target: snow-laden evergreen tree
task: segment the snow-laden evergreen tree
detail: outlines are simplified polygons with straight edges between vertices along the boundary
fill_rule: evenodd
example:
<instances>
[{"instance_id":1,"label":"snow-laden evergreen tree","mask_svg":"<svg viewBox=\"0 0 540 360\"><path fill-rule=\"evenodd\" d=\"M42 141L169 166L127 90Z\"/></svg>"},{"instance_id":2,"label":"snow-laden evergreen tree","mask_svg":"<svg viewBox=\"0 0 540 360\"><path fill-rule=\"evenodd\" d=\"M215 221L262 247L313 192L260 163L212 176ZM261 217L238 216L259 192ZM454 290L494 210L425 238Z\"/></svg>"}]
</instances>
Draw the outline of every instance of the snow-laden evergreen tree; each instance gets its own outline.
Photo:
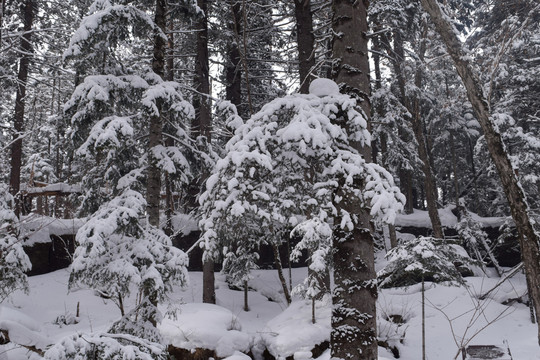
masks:
<instances>
[{"instance_id":1,"label":"snow-laden evergreen tree","mask_svg":"<svg viewBox=\"0 0 540 360\"><path fill-rule=\"evenodd\" d=\"M302 255L302 251L306 251L309 259L308 268L308 274L307 278L293 289L293 294L297 294L306 299L311 300L312 308L312 323L316 323L315 300L324 300L325 294L329 294L331 289L327 288L330 282L328 279L332 265L332 257L333 253L332 248L332 229L329 223L325 221L321 221L319 217L315 217L298 224L291 233L291 236L300 236L301 240L296 245L291 253L291 260L294 261L299 259ZM322 218L326 217L322 214L320 214Z\"/></svg>"},{"instance_id":2,"label":"snow-laden evergreen tree","mask_svg":"<svg viewBox=\"0 0 540 360\"><path fill-rule=\"evenodd\" d=\"M0 182L0 304L15 290L21 290L28 292L28 284L25 272L31 269L31 263L23 248L21 241L16 236L17 233L18 219L12 209L14 200L6 185Z\"/></svg>"},{"instance_id":3,"label":"snow-laden evergreen tree","mask_svg":"<svg viewBox=\"0 0 540 360\"><path fill-rule=\"evenodd\" d=\"M296 245L291 253L291 260L298 260L302 255L302 251L307 251L309 258L309 267L308 277L294 289L295 293L299 294L305 298L313 300L321 297L322 294L328 293L331 290L323 288L324 282L320 280L325 276L332 265L332 230L330 225L327 221L323 221L318 217L314 217L299 224L293 229L291 236L300 236L301 240Z\"/></svg>"},{"instance_id":4,"label":"snow-laden evergreen tree","mask_svg":"<svg viewBox=\"0 0 540 360\"><path fill-rule=\"evenodd\" d=\"M391 249L386 256L388 263L383 269L378 272L379 286L386 288L391 287L410 286L418 283L423 280L454 285L463 284L463 279L456 265L462 265L469 266L477 264L469 257L464 249L458 245L450 244L444 240L428 237L420 237L402 243L395 248Z\"/></svg>"},{"instance_id":5,"label":"snow-laden evergreen tree","mask_svg":"<svg viewBox=\"0 0 540 360\"><path fill-rule=\"evenodd\" d=\"M540 28L540 9L536 1L520 1L495 1L491 3L482 3L476 15L479 29L469 41L472 50L484 70L480 72L492 110L492 117L503 137L504 142L520 181L528 197L529 205L537 217L539 213L540 175L537 164L540 157L540 131L538 113L540 88L536 80L540 73L540 41L538 35ZM494 165L489 160L485 142L482 138L477 147L478 161L487 168L482 179L487 185L481 188L482 210L497 210L497 215L504 215L508 213L504 196L495 173Z\"/></svg>"},{"instance_id":6,"label":"snow-laden evergreen tree","mask_svg":"<svg viewBox=\"0 0 540 360\"><path fill-rule=\"evenodd\" d=\"M455 228L462 242L462 244L469 254L483 266L485 266L484 263L488 259L495 268L499 276L503 275L503 271L500 267L497 260L493 254L493 250L494 246L484 230L482 228L482 224L475 218L475 214L473 214L469 211L461 204L461 209L460 211L461 217Z\"/></svg>"},{"instance_id":7,"label":"snow-laden evergreen tree","mask_svg":"<svg viewBox=\"0 0 540 360\"><path fill-rule=\"evenodd\" d=\"M86 287L98 290L101 294L111 298L120 308L123 318L113 326L113 332L126 332L136 336L155 341L159 339L155 327L144 325L151 321L150 312L158 313L150 299L143 297L141 301L125 313L126 299L133 291L137 294L155 293L159 302L163 301L173 285L184 285L187 280L187 257L184 252L172 246L170 239L160 230L141 222L145 216L146 202L141 194L133 190L126 189L121 194L102 206L90 218L77 233L76 239L78 246L74 254L71 269L69 288L73 290L82 287Z\"/></svg>"},{"instance_id":8,"label":"snow-laden evergreen tree","mask_svg":"<svg viewBox=\"0 0 540 360\"><path fill-rule=\"evenodd\" d=\"M453 74L453 69L446 61L445 49L434 35L431 25L426 20L418 2L377 0L372 2L369 11L374 34L373 38L376 79L372 98L374 113L374 135L383 160L402 159L389 170L398 170L394 174L399 176L400 187L407 197L406 211L410 212L414 206L423 208L426 200L432 222L437 223L435 210L437 201L456 202L454 180L458 181L459 189L464 189L474 175L463 163L458 164L458 180L453 172L452 160L461 160L453 154L472 153L468 140L472 138L473 147L478 135L477 129L463 126L463 119L468 105L464 99L464 90ZM464 32L470 24L469 14L472 8L469 1L447 1L448 7L454 11L451 16L457 29ZM442 199L438 199L439 193L438 188L442 188Z\"/></svg>"},{"instance_id":9,"label":"snow-laden evergreen tree","mask_svg":"<svg viewBox=\"0 0 540 360\"><path fill-rule=\"evenodd\" d=\"M147 122L150 117L159 115L176 125L176 133L171 134L186 147L190 147L190 141L185 130L188 120L194 116L193 108L184 100L178 83L165 81L153 72L149 63L140 60L128 68L124 67L123 61L135 61L135 54L119 50L130 46L137 36L142 36L145 31L155 31L163 36L146 12L132 5L113 5L97 1L90 8L95 11L83 19L79 28L75 33L65 54L67 59L73 59L75 66L86 66L87 71L106 73L87 76L76 89L64 108L65 113L71 118L71 135L77 160L73 166L76 173L85 168L81 180L87 191L83 196L82 212L87 214L97 210L100 204L117 194L116 185L120 178L131 172L131 179L142 178L147 159L146 150L140 139L148 133ZM180 146L161 146L153 148L153 155L163 170L171 174L179 174L184 182L188 181L190 175L189 166Z\"/></svg>"},{"instance_id":10,"label":"snow-laden evergreen tree","mask_svg":"<svg viewBox=\"0 0 540 360\"><path fill-rule=\"evenodd\" d=\"M205 250L205 256L216 257L225 244L236 243L235 248L253 248L253 241L270 243L281 241L277 236L285 227L298 225L303 218L316 219L329 226L333 217L341 216L341 222L334 225L337 230L347 233L352 230L357 219L356 214L350 214L339 206L342 202L358 201L378 219L391 222L402 205L403 200L389 173L378 165L366 162L350 144L354 141L361 143L369 142L370 138L365 119L356 109L356 101L346 95L340 94L336 83L326 79L314 81L310 95L292 95L277 99L266 105L243 125L238 128L235 135L226 145L226 156L218 162L207 183L207 191L201 196L202 214L202 245ZM319 244L309 244L310 249L318 250L313 255L319 258L329 236L323 236ZM236 236L239 231L254 231L251 237ZM297 230L311 237L301 227ZM304 245L311 241L306 238ZM343 127L347 121L349 128Z\"/></svg>"},{"instance_id":11,"label":"snow-laden evergreen tree","mask_svg":"<svg viewBox=\"0 0 540 360\"><path fill-rule=\"evenodd\" d=\"M133 336L125 334L98 333L96 334L77 334L66 337L45 352L44 357L47 360L72 360L95 359L126 359L149 360L164 360L169 358L163 345Z\"/></svg>"},{"instance_id":12,"label":"snow-laden evergreen tree","mask_svg":"<svg viewBox=\"0 0 540 360\"><path fill-rule=\"evenodd\" d=\"M144 341L159 342L160 336L156 327L161 318L157 303L164 301L173 284L183 285L186 280L187 257L183 252L173 247L170 240L159 227L159 208L151 207L143 194L149 190L147 174L153 170L176 174L187 184L190 176L189 164L182 150L192 146L185 127L194 114L193 107L183 99L180 84L162 79L162 68L147 60L164 49L147 40L146 34L154 33L156 42L165 43L166 37L161 26L156 24L149 14L153 10L147 2L114 3L104 0L96 0L72 37L65 55L85 77L63 108L71 123L71 137L75 160L72 168L81 173L84 190L81 213L91 215L76 236L77 247L71 269L70 290L82 286L93 288L114 300L120 308L123 317L109 329L109 333L117 334L124 345L133 343L133 339L122 341L123 334L140 340L138 349L145 353ZM180 146L162 145L160 129L151 128L149 124L161 126L165 119L176 126L173 136ZM108 336L98 336L102 341L99 357L114 358L119 354L109 348ZM139 294L136 304L127 304L126 299L132 290ZM162 3L158 1L155 17L162 23ZM124 357L130 352L129 348L121 348ZM79 356L84 356L86 348L79 348ZM148 139L156 142L150 146L146 144ZM157 176L158 195L160 173Z\"/></svg>"}]
</instances>

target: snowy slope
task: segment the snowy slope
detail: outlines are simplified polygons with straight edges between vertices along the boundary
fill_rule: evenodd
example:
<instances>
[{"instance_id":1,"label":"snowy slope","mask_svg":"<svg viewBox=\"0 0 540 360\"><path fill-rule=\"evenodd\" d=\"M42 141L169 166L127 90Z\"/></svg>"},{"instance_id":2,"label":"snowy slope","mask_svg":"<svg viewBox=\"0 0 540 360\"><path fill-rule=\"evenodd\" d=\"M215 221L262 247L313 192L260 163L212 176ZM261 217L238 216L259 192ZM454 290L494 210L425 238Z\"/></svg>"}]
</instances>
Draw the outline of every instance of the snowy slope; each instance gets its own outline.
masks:
<instances>
[{"instance_id":1,"label":"snowy slope","mask_svg":"<svg viewBox=\"0 0 540 360\"><path fill-rule=\"evenodd\" d=\"M178 335L179 328L190 329L192 345L199 341L215 348L220 347L221 354L232 359L248 359L234 350L245 350L246 344L265 344L274 354L285 356L296 354L296 359L311 359L308 347L329 338L330 306L329 302L317 304L317 324L311 324L311 308L310 303L297 298L288 310L279 292L280 287L276 272L272 270L256 270L250 286L257 291L249 292L250 312L243 311L243 293L229 289L221 276L217 275L217 290L218 306L195 305L201 301L202 273L190 273L191 284L186 290L176 290L171 299L181 315L176 319L165 319L161 327L164 337L180 345L187 345ZM522 296L526 289L523 275L519 274L502 286L479 307L474 297L486 291L496 284L498 278L467 278L468 288L427 284L426 299L426 335L428 359L453 359L460 343L471 339L470 344L502 344L507 340L515 360L540 360L535 325L530 323L528 308L519 302L506 306L500 302ZM27 334L40 344L55 342L74 332L104 331L121 314L112 302L98 297L88 290L67 294L68 271L61 270L53 273L30 277L30 296L19 293L14 294L9 302L3 304L0 311L0 324L7 321L23 324L27 329ZM416 360L421 358L421 297L419 285L405 289L385 289L380 292L378 304L379 322L379 335L398 347L402 360ZM0 360L38 358L26 350L9 346L0 346ZM57 325L54 320L60 315L75 314L78 302L80 307L79 324ZM385 320L390 315L401 315L406 322L399 326ZM307 269L293 269L293 282L299 284ZM392 359L392 353L380 347L380 359ZM319 359L329 359L329 353L324 353ZM494 323L481 330L487 323L498 318ZM203 335L196 339L196 331ZM268 298L280 300L270 302ZM208 338L209 332L215 335ZM199 311L199 316L192 316Z\"/></svg>"}]
</instances>

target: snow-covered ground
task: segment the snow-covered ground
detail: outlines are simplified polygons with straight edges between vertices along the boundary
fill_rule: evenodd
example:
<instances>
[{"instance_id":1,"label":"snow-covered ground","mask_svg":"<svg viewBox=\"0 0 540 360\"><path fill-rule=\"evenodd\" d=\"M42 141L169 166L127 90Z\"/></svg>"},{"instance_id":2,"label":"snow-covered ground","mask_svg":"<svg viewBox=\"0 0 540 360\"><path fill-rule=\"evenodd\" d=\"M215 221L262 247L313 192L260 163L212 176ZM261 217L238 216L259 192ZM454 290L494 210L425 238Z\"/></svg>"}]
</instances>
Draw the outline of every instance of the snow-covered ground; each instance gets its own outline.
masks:
<instances>
[{"instance_id":1,"label":"snow-covered ground","mask_svg":"<svg viewBox=\"0 0 540 360\"><path fill-rule=\"evenodd\" d=\"M160 327L164 338L175 344L189 348L205 346L215 349L219 356L233 360L250 359L238 352L252 346L254 355L265 347L272 353L284 357L294 355L296 359L312 359L309 351L313 345L329 338L330 324L330 305L328 301L316 304L316 324L311 324L311 306L309 302L297 298L288 309L281 293L277 272L273 270L257 270L250 284L249 301L250 311L243 311L243 292L229 289L222 276L218 274L216 284L217 306L201 305L202 273L190 272L190 286L185 289L176 289L171 297L171 306L163 306L163 311L177 316L166 317ZM518 274L498 288L486 301L477 301L477 295L485 292L497 284L498 278L477 277L467 278L468 287L449 287L426 283L426 359L453 359L460 345L470 340L470 344L508 344L514 360L529 360L540 359L536 326L529 321L529 308L517 302L502 306L504 301L522 296L526 290L523 274ZM33 336L36 346L46 343L53 343L73 333L105 331L121 314L112 302L94 295L93 291L83 290L68 294L67 285L69 274L66 269L55 272L30 278L30 294L16 293L0 307L0 325L23 328L18 333L20 337ZM419 284L408 288L387 289L380 291L378 305L379 335L398 348L402 360L421 360L421 294ZM39 358L24 349L4 345L0 347L0 360ZM59 325L56 319L62 316L69 318L76 313L79 306L79 323L69 325ZM293 284L299 283L308 272L305 268L293 269ZM392 353L380 347L379 359L393 359ZM404 323L397 325L386 320L400 314ZM329 360L329 353L325 352L318 360ZM133 304L134 299L129 299L125 305Z\"/></svg>"}]
</instances>

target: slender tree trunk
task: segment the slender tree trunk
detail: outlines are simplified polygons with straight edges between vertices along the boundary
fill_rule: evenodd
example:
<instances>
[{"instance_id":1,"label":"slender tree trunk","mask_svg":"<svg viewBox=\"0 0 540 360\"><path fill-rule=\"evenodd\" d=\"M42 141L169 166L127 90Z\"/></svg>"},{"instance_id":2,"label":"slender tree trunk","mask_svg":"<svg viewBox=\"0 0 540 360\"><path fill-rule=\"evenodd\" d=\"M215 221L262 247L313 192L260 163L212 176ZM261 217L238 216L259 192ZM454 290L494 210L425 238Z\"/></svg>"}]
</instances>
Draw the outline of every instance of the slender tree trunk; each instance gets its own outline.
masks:
<instances>
[{"instance_id":1,"label":"slender tree trunk","mask_svg":"<svg viewBox=\"0 0 540 360\"><path fill-rule=\"evenodd\" d=\"M172 221L172 217L174 213L174 183L169 174L166 171L164 175L165 197L166 205L165 207L166 223L164 227L164 231L168 236L172 236L174 232ZM170 33L167 35L168 39L167 43L168 53L166 60L166 75L165 77L167 81L174 81L174 45L173 23L170 20L169 27ZM174 146L174 138L166 136L165 139L165 143L166 147L170 147ZM169 120L163 127L164 131L173 130Z\"/></svg>"},{"instance_id":2,"label":"slender tree trunk","mask_svg":"<svg viewBox=\"0 0 540 360\"><path fill-rule=\"evenodd\" d=\"M463 210L460 205L459 198L460 191L459 190L459 186L457 164L457 158L455 142L453 131L450 131L450 141L451 155L453 172L454 176L453 181L454 185L455 199L456 208L458 220L461 218L461 213Z\"/></svg>"},{"instance_id":3,"label":"slender tree trunk","mask_svg":"<svg viewBox=\"0 0 540 360\"><path fill-rule=\"evenodd\" d=\"M518 180L508 155L506 151L501 137L490 118L490 108L477 75L473 70L458 38L452 27L443 16L440 8L435 0L421 0L422 5L429 14L449 53L453 60L458 73L466 88L469 101L472 105L474 113L482 128L490 154L499 174L504 191L510 205L511 213L517 228L523 262L529 290L529 295L535 308L536 322L538 326L538 339L540 345L540 256L539 239L529 215L529 210L524 192Z\"/></svg>"},{"instance_id":4,"label":"slender tree trunk","mask_svg":"<svg viewBox=\"0 0 540 360\"><path fill-rule=\"evenodd\" d=\"M297 35L299 69L300 87L299 92L305 94L309 93L309 87L311 80L315 77L311 73L315 65L314 46L313 22L311 10L311 4L310 0L294 0Z\"/></svg>"},{"instance_id":5,"label":"slender tree trunk","mask_svg":"<svg viewBox=\"0 0 540 360\"><path fill-rule=\"evenodd\" d=\"M194 137L201 137L205 138L207 143L210 143L212 126L211 121L211 113L209 96L210 92L209 69L208 38L208 0L197 0L198 7L204 12L204 16L200 16L197 21L196 28L197 34L195 76L195 88L200 95L195 95L196 118L192 128ZM215 288L214 261L210 259L206 259L203 264L203 302L216 304ZM205 170L201 171L199 182L197 185L198 190L202 187L208 175Z\"/></svg>"},{"instance_id":6,"label":"slender tree trunk","mask_svg":"<svg viewBox=\"0 0 540 360\"><path fill-rule=\"evenodd\" d=\"M334 254L334 281L331 342L331 354L332 358L374 360L378 358L378 349L376 333L376 307L377 289L375 283L376 275L374 267L374 247L369 212L357 202L342 201L335 206L359 217L352 232L335 225L333 238ZM370 82L367 44L368 40L366 35L368 30L367 17L368 1L333 0L332 30L334 34L332 41L333 63L333 77L342 90L360 101L359 105L363 111L369 124L371 109L369 100L370 90ZM366 161L371 162L371 150L369 146L363 147L359 144L354 144ZM334 220L334 224L341 224L339 216ZM345 195L338 189L336 196Z\"/></svg>"},{"instance_id":7,"label":"slender tree trunk","mask_svg":"<svg viewBox=\"0 0 540 360\"><path fill-rule=\"evenodd\" d=\"M388 226L390 241L390 245L391 249L395 248L398 244L397 239L397 235L395 226L393 224L389 224Z\"/></svg>"},{"instance_id":8,"label":"slender tree trunk","mask_svg":"<svg viewBox=\"0 0 540 360\"><path fill-rule=\"evenodd\" d=\"M426 350L425 331L425 326L426 328L425 319L425 290L424 275L422 275L421 292L421 296L422 316L422 359L425 360L426 358Z\"/></svg>"},{"instance_id":9,"label":"slender tree trunk","mask_svg":"<svg viewBox=\"0 0 540 360\"><path fill-rule=\"evenodd\" d=\"M3 36L2 32L4 15L5 13L5 1L7 0L1 0L0 3L0 51L2 48L2 44Z\"/></svg>"},{"instance_id":10,"label":"slender tree trunk","mask_svg":"<svg viewBox=\"0 0 540 360\"><path fill-rule=\"evenodd\" d=\"M238 36L242 28L242 24L240 20L242 15L242 11L240 2L235 0L229 0L229 5L231 13L231 17L228 28L235 34L234 36L234 40L230 41L229 47L227 52L228 60L225 66L225 74L226 82L225 87L226 95L226 99L236 106L240 116L246 116L241 111L242 96L241 87L242 81L241 72L241 56L239 47Z\"/></svg>"},{"instance_id":11,"label":"slender tree trunk","mask_svg":"<svg viewBox=\"0 0 540 360\"><path fill-rule=\"evenodd\" d=\"M151 116L149 124L148 159L147 182L147 190L146 195L148 220L151 226L159 227L160 194L161 190L161 171L153 154L153 149L162 143L162 117L160 113L162 105L161 101L157 99L156 104L159 113ZM153 72L164 79L165 63L166 40L160 34L156 33L154 37L154 44L152 64L152 68ZM166 0L156 0L155 7L155 23L164 33L166 30L166 20L165 16L166 8Z\"/></svg>"},{"instance_id":12,"label":"slender tree trunk","mask_svg":"<svg viewBox=\"0 0 540 360\"><path fill-rule=\"evenodd\" d=\"M214 260L207 260L203 262L203 302L205 303L216 304L215 283L215 277Z\"/></svg>"},{"instance_id":13,"label":"slender tree trunk","mask_svg":"<svg viewBox=\"0 0 540 360\"><path fill-rule=\"evenodd\" d=\"M396 76L399 92L399 98L401 103L412 113L410 105L406 95L406 83L402 67L405 60L405 55L403 43L403 40L399 32L394 32L394 55L392 58L396 59L392 63ZM404 211L407 215L413 213L414 209L413 184L412 171L400 167L398 175L400 180L400 189L406 197L406 202ZM404 141L408 141L404 132L400 128L399 135ZM387 48L390 49L390 43L385 37L383 38Z\"/></svg>"},{"instance_id":14,"label":"slender tree trunk","mask_svg":"<svg viewBox=\"0 0 540 360\"><path fill-rule=\"evenodd\" d=\"M472 141L473 140L469 138L468 140L470 161L471 167L471 172L473 184L474 196L474 204L470 207L472 212L478 213L479 196L478 187L478 180L477 182L478 177L474 159L474 147Z\"/></svg>"},{"instance_id":15,"label":"slender tree trunk","mask_svg":"<svg viewBox=\"0 0 540 360\"><path fill-rule=\"evenodd\" d=\"M17 90L15 104L15 110L13 128L13 136L14 140L11 146L11 158L10 187L11 193L15 198L15 207L14 211L16 216L20 217L22 206L22 199L19 193L20 189L20 181L22 158L22 139L24 132L24 122L25 110L26 90L30 61L32 55L33 49L31 42L31 33L34 17L34 4L33 0L26 0L24 4L24 28L23 26L24 33L21 38L20 48L22 55L19 61L19 68L17 82Z\"/></svg>"},{"instance_id":16,"label":"slender tree trunk","mask_svg":"<svg viewBox=\"0 0 540 360\"><path fill-rule=\"evenodd\" d=\"M249 297L249 290L248 281L245 281L244 284L244 311L248 312L250 310L249 307L249 301L248 303Z\"/></svg>"},{"instance_id":17,"label":"slender tree trunk","mask_svg":"<svg viewBox=\"0 0 540 360\"><path fill-rule=\"evenodd\" d=\"M292 302L291 296L288 288L286 280L283 274L283 269L278 246L275 244L271 244L273 251L274 257L274 261L276 268L278 272L278 276L280 280L284 294L286 300L288 305Z\"/></svg>"},{"instance_id":18,"label":"slender tree trunk","mask_svg":"<svg viewBox=\"0 0 540 360\"><path fill-rule=\"evenodd\" d=\"M412 126L414 134L418 144L418 150L419 156L422 162L422 170L424 174L424 182L428 212L432 225L434 237L440 239L444 238L440 219L437 208L437 190L435 178L433 172L428 150L428 146L424 133L424 129L421 111L419 95L415 95L412 101L411 107L412 119ZM421 89L423 81L422 68L424 60L424 55L426 50L427 30L428 30L427 23L425 23L420 45L418 53L419 61L417 61L417 66L415 74L415 85L417 89Z\"/></svg>"},{"instance_id":19,"label":"slender tree trunk","mask_svg":"<svg viewBox=\"0 0 540 360\"><path fill-rule=\"evenodd\" d=\"M148 221L150 225L159 228L160 224L159 216L160 212L161 170L157 164L157 160L153 154L153 149L162 143L162 121L161 110L162 104L159 98L156 102L158 113L150 117L149 124L148 157L147 182L146 195ZM152 69L154 73L163 79L164 78L165 62L166 40L157 31L154 35L154 45L152 63ZM157 326L157 294L151 289L144 288L144 298L148 300L150 307L149 320L154 327ZM156 0L155 5L155 16L154 20L159 29L166 32L166 0Z\"/></svg>"}]
</instances>

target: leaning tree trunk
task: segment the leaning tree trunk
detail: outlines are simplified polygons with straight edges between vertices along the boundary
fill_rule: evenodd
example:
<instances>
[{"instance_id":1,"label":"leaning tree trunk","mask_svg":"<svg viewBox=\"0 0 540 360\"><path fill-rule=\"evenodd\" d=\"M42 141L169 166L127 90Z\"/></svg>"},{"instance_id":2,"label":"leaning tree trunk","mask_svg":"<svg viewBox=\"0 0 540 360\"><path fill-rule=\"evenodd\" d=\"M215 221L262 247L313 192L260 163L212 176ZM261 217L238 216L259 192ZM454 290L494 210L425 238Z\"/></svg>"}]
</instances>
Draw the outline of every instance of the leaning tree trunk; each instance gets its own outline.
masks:
<instances>
[{"instance_id":1,"label":"leaning tree trunk","mask_svg":"<svg viewBox=\"0 0 540 360\"><path fill-rule=\"evenodd\" d=\"M509 203L512 216L517 228L523 262L529 289L529 296L534 305L536 316L536 322L538 326L538 339L540 345L540 258L539 237L535 230L531 220L525 195L515 173L501 137L490 118L490 111L488 103L477 75L473 70L468 60L468 56L465 52L453 28L444 17L438 3L434 0L421 0L422 5L429 14L450 55L467 91L468 98L475 114L482 128L490 154L499 174L504 191Z\"/></svg>"},{"instance_id":2,"label":"leaning tree trunk","mask_svg":"<svg viewBox=\"0 0 540 360\"><path fill-rule=\"evenodd\" d=\"M409 110L412 115L412 126L414 134L418 144L418 153L422 163L422 170L424 174L424 182L428 212L431 221L434 237L440 239L444 238L441 222L437 208L437 190L435 178L429 157L428 146L424 132L424 128L422 118L419 95L415 93L411 106ZM423 81L422 66L424 61L424 57L426 49L427 33L427 24L424 24L424 29L420 42L416 72L415 73L415 87L421 90Z\"/></svg>"},{"instance_id":3,"label":"leaning tree trunk","mask_svg":"<svg viewBox=\"0 0 540 360\"><path fill-rule=\"evenodd\" d=\"M197 5L203 12L204 16L199 16L196 26L197 35L195 71L195 88L198 93L195 97L195 101L196 117L192 127L194 137L204 137L209 145L211 138L211 114L209 94L210 94L209 69L208 40L208 0L197 0ZM209 258L204 260L203 269L203 302L208 303L216 303L215 291L214 262ZM200 175L199 182L197 188L200 189L208 174L203 170Z\"/></svg>"},{"instance_id":4,"label":"leaning tree trunk","mask_svg":"<svg viewBox=\"0 0 540 360\"><path fill-rule=\"evenodd\" d=\"M19 68L17 82L17 90L15 104L15 112L13 128L14 132L13 134L14 140L11 146L11 158L10 189L15 198L15 206L14 213L19 218L22 205L22 200L19 193L20 189L20 178L22 159L22 141L24 129L24 118L25 110L26 90L30 61L33 49L31 42L32 27L34 18L34 4L33 0L27 0L24 5L24 32L21 38L20 51L22 55L19 64Z\"/></svg>"},{"instance_id":5,"label":"leaning tree trunk","mask_svg":"<svg viewBox=\"0 0 540 360\"><path fill-rule=\"evenodd\" d=\"M393 60L392 63L396 76L399 92L399 98L401 103L408 109L410 109L406 94L406 82L402 67L405 60L405 55L402 36L400 32L396 31L393 35L394 39L394 54L389 54ZM404 211L407 215L413 213L415 200L413 194L413 176L412 171L408 169L400 168L398 174L400 181L400 188L402 192L406 197L406 202ZM403 130L399 128L399 136L405 141L410 141ZM391 49L390 42L384 33L383 36L383 40L387 49Z\"/></svg>"},{"instance_id":6,"label":"leaning tree trunk","mask_svg":"<svg viewBox=\"0 0 540 360\"><path fill-rule=\"evenodd\" d=\"M299 70L300 88L299 92L304 94L308 93L311 80L314 78L312 72L315 66L314 45L313 22L311 10L311 4L310 0L294 0L297 35Z\"/></svg>"},{"instance_id":7,"label":"leaning tree trunk","mask_svg":"<svg viewBox=\"0 0 540 360\"><path fill-rule=\"evenodd\" d=\"M378 358L378 350L376 332L376 300L377 296L376 277L374 266L374 245L371 231L369 211L361 206L360 202L343 200L337 206L347 212L358 216L358 220L352 232L335 225L333 238L334 254L334 274L335 288L332 295L333 309L332 313L331 354L332 358L374 360ZM332 45L334 67L332 75L343 91L358 99L361 108L369 121L371 108L369 100L370 90L370 82L367 44L368 40L366 35L368 30L367 17L368 1L333 0L333 8L332 29L334 34ZM356 144L356 148L364 157L366 161L371 162L371 148ZM333 224L340 224L342 219L335 219Z\"/></svg>"}]
</instances>

